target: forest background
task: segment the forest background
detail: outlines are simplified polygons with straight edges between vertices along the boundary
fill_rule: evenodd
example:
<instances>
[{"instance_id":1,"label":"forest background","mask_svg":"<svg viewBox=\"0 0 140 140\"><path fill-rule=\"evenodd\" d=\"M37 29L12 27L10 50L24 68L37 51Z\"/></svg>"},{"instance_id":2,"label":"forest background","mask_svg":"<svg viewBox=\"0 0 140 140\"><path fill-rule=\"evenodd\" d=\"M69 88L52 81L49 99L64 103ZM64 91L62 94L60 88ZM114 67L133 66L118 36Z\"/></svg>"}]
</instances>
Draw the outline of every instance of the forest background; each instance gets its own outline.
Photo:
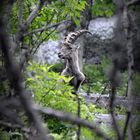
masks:
<instances>
[{"instance_id":1,"label":"forest background","mask_svg":"<svg viewBox=\"0 0 140 140\"><path fill-rule=\"evenodd\" d=\"M139 21L138 17L140 0L134 0L129 1L125 0L94 0L23 0L2 0L0 7L0 92L0 139L5 140L18 140L27 139L48 140L52 139L59 140L76 140L74 139L81 140L104 139L108 140L115 139L122 140L127 139L131 140L140 138L139 117L139 86L140 82L139 71L139 40L140 42ZM112 49L109 54L104 55L99 65L95 65L83 64L83 71L87 78L87 80L85 84L81 86L81 91L87 92L87 97L90 92L105 94L110 94L106 101L105 99L106 107L97 101L102 99L98 98L94 103L87 102L83 96L79 94L80 104L80 117L78 114L78 103L76 97L72 94L73 88L69 84L71 77L67 78L61 75L62 65L61 63L55 65L43 64L39 64L33 61L33 57L43 42L46 42L50 39L58 39L58 34L64 30L68 32L83 29L87 29L90 20L97 17L110 17L117 14L119 20L117 20L115 32L115 37L113 41L110 45ZM111 125L108 125L101 120L100 124L95 122L97 114L110 114ZM115 100L119 95L121 95L120 104L122 99L125 99L125 106L116 105ZM123 119L117 121L115 115L123 115ZM61 24L65 24L65 28L60 30L58 28ZM65 82L58 82L61 78ZM105 74L105 70L107 67L107 74Z\"/></svg>"}]
</instances>

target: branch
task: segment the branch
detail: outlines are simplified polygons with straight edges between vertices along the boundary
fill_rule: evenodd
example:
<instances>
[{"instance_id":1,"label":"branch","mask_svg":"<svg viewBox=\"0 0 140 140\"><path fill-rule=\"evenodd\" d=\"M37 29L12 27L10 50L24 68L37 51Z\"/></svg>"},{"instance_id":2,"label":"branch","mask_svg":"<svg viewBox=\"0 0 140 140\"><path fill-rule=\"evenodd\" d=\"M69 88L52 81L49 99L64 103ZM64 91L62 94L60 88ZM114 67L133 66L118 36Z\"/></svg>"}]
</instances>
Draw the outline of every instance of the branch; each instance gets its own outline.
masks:
<instances>
[{"instance_id":1,"label":"branch","mask_svg":"<svg viewBox=\"0 0 140 140\"><path fill-rule=\"evenodd\" d=\"M18 32L16 36L18 37L16 37L19 42L23 37L23 34L27 31L29 26L33 20L37 17L38 13L41 9L45 3L46 1L44 0L39 0L39 2L35 9L31 12L24 24L20 25L19 31ZM21 16L22 12L19 8L19 13ZM50 1L48 1L46 2L50 3ZM19 3L20 5L21 7L21 2ZM21 20L20 18L19 20Z\"/></svg>"},{"instance_id":2,"label":"branch","mask_svg":"<svg viewBox=\"0 0 140 140\"><path fill-rule=\"evenodd\" d=\"M39 11L40 11L43 6L45 2L45 0L39 0L39 2L35 9L32 11L25 22L25 23L22 24L22 0L19 0L19 28L17 34L16 32L16 37L17 45L18 47L20 43L23 39L23 34L28 31L28 28L31 23L36 17L37 16ZM15 47L13 51L14 53L17 47Z\"/></svg>"},{"instance_id":3,"label":"branch","mask_svg":"<svg viewBox=\"0 0 140 140\"><path fill-rule=\"evenodd\" d=\"M67 23L71 23L71 20L64 20L66 21L62 21L58 23L52 25L48 25L48 26L37 29L32 31L28 33L26 33L22 36L24 37L34 33L42 32L49 29L59 26L60 24Z\"/></svg>"},{"instance_id":4,"label":"branch","mask_svg":"<svg viewBox=\"0 0 140 140\"><path fill-rule=\"evenodd\" d=\"M128 7L133 5L137 6L135 5L140 5L140 0L132 0L128 2L127 1L127 5Z\"/></svg>"},{"instance_id":5,"label":"branch","mask_svg":"<svg viewBox=\"0 0 140 140\"><path fill-rule=\"evenodd\" d=\"M125 126L128 127L128 137L129 139L133 139L132 120L132 114L134 106L134 101L133 90L134 74L134 57L133 53L135 52L133 52L134 46L134 42L133 42L135 35L135 23L133 17L129 11L128 12L128 8L124 7L123 12L123 28L125 32L126 44L127 49L128 63L128 85L127 89L128 101L128 110L129 114L128 125Z\"/></svg>"},{"instance_id":6,"label":"branch","mask_svg":"<svg viewBox=\"0 0 140 140\"><path fill-rule=\"evenodd\" d=\"M34 55L40 46L42 42L46 41L44 40L48 40L47 39L56 29L53 30L44 38L39 42L34 50L32 49L30 52L30 54Z\"/></svg>"},{"instance_id":7,"label":"branch","mask_svg":"<svg viewBox=\"0 0 140 140\"><path fill-rule=\"evenodd\" d=\"M101 131L99 128L97 128L95 124L92 124L92 123L82 119L75 116L73 116L70 114L55 110L54 110L50 108L45 108L36 106L34 109L39 112L50 116L58 118L59 120L66 121L73 124L78 125L85 127L86 127L92 131L93 133L95 132L97 136L104 138L106 140L111 140L107 135L102 132Z\"/></svg>"},{"instance_id":8,"label":"branch","mask_svg":"<svg viewBox=\"0 0 140 140\"><path fill-rule=\"evenodd\" d=\"M25 62L29 61L29 60L31 57L32 56L36 53L37 49L39 48L41 43L46 40L47 40L47 38L57 29L55 29L52 31L44 38L38 43L37 44L37 40L34 44L34 46L35 46L37 47L33 47L29 50L27 47L24 49L20 59L20 65L19 63L20 67L20 69L21 71L23 67L25 63ZM39 37L40 37L42 32L41 32Z\"/></svg>"},{"instance_id":9,"label":"branch","mask_svg":"<svg viewBox=\"0 0 140 140\"><path fill-rule=\"evenodd\" d=\"M119 128L117 124L117 122L115 118L114 111L114 103L116 92L116 87L112 85L111 86L111 93L110 97L111 95L110 100L110 112L112 119L114 129L116 132L118 140L121 140L121 136Z\"/></svg>"},{"instance_id":10,"label":"branch","mask_svg":"<svg viewBox=\"0 0 140 140\"><path fill-rule=\"evenodd\" d=\"M23 78L22 76L19 68L15 63L12 56L11 55L9 49L11 45L10 42L8 35L7 35L5 26L7 22L5 21L3 16L1 16L0 19L0 48L2 51L4 59L7 75L10 82L13 86L13 88L16 94L18 94L20 98L19 99L25 110L28 116L29 121L34 123L36 128L41 136L41 140L47 140L51 139L47 136L47 131L45 131L41 123L41 120L39 116L33 109L33 104L29 96L29 94L24 88L23 82ZM2 3L1 9L4 9L5 5Z\"/></svg>"},{"instance_id":11,"label":"branch","mask_svg":"<svg viewBox=\"0 0 140 140\"><path fill-rule=\"evenodd\" d=\"M125 137L129 123L131 113L129 112L127 112L127 114L125 122L124 129L123 127L122 139L125 139Z\"/></svg>"},{"instance_id":12,"label":"branch","mask_svg":"<svg viewBox=\"0 0 140 140\"><path fill-rule=\"evenodd\" d=\"M19 30L22 24L22 20L23 12L23 0L18 0L18 4L19 8L18 15L19 26Z\"/></svg>"},{"instance_id":13,"label":"branch","mask_svg":"<svg viewBox=\"0 0 140 140\"><path fill-rule=\"evenodd\" d=\"M26 48L22 48L21 53L21 55L19 65L20 70L22 70L23 67L25 62L28 60L30 55L29 54L29 50L27 46Z\"/></svg>"},{"instance_id":14,"label":"branch","mask_svg":"<svg viewBox=\"0 0 140 140\"><path fill-rule=\"evenodd\" d=\"M34 18L36 18L37 15L39 11L40 11L44 4L46 2L44 1L39 0L39 2L35 9L33 10L27 19L24 25L24 26L28 27L31 22L32 22Z\"/></svg>"},{"instance_id":15,"label":"branch","mask_svg":"<svg viewBox=\"0 0 140 140\"><path fill-rule=\"evenodd\" d=\"M81 116L81 106L79 94L76 94L77 106L77 117L80 118ZM77 134L77 140L80 140L81 132L81 127L82 126L78 125Z\"/></svg>"}]
</instances>

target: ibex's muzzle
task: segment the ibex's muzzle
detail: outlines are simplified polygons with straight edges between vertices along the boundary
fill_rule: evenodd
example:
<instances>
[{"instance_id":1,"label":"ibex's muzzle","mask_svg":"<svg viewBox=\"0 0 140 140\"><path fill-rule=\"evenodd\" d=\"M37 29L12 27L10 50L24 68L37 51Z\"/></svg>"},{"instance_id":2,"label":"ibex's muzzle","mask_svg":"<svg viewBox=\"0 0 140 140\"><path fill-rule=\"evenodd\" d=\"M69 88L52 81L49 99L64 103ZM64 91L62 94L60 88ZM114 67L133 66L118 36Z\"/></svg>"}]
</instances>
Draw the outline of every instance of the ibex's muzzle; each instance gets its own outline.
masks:
<instances>
[{"instance_id":1,"label":"ibex's muzzle","mask_svg":"<svg viewBox=\"0 0 140 140\"><path fill-rule=\"evenodd\" d=\"M58 55L59 58L63 59L63 54L62 56L61 52L59 52Z\"/></svg>"}]
</instances>

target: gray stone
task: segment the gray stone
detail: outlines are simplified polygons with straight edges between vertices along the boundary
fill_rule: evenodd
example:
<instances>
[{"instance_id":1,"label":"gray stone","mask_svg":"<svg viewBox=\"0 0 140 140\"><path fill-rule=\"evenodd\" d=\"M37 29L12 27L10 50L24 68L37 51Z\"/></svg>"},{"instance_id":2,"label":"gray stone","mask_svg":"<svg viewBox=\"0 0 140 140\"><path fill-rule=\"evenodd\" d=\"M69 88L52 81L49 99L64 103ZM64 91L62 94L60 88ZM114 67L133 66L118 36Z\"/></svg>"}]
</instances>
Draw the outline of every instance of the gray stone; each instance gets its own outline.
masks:
<instances>
[{"instance_id":1,"label":"gray stone","mask_svg":"<svg viewBox=\"0 0 140 140\"><path fill-rule=\"evenodd\" d=\"M91 33L92 31L92 34L99 37L99 41L100 40L112 39L114 34L113 31L114 27L116 26L115 23L116 25L116 20L117 20L116 16L114 16L110 18L103 18L105 17L98 18L91 20L88 28Z\"/></svg>"},{"instance_id":2,"label":"gray stone","mask_svg":"<svg viewBox=\"0 0 140 140\"><path fill-rule=\"evenodd\" d=\"M103 18L105 17L97 18L91 20L89 25L88 30L92 32L93 36L87 35L84 36L77 40L78 44L80 43L81 48L83 48L83 50L81 49L83 51L80 51L81 55L79 55L80 60L81 60L83 55L84 60L86 63L95 64L99 64L101 59L104 54L104 53L108 52L108 50L110 47L110 43L114 35L113 30L115 28L115 24L117 19L116 16L114 16L110 18ZM50 40L49 41L42 44L39 48L36 55L36 61L43 64L46 63L53 64L59 61L57 54L60 48L60 44L59 46L61 40L56 40L57 41ZM59 38L62 39L64 36L65 31L64 31L59 34ZM84 54L83 52L84 50Z\"/></svg>"},{"instance_id":3,"label":"gray stone","mask_svg":"<svg viewBox=\"0 0 140 140\"><path fill-rule=\"evenodd\" d=\"M60 44L59 40L54 41L52 40L47 41L49 42L44 42L39 48L35 56L35 60L39 63L43 64L47 63L49 64L53 64L59 61L59 59L57 54L60 48L59 42Z\"/></svg>"},{"instance_id":4,"label":"gray stone","mask_svg":"<svg viewBox=\"0 0 140 140\"><path fill-rule=\"evenodd\" d=\"M85 42L84 58L86 62L86 63L95 64L99 64L103 56L108 53L111 47L111 43L113 39L114 35L114 29L116 26L117 17L116 16L112 16L114 17L108 18L102 17L91 20L88 29L91 33L92 31L93 36L91 37L86 37Z\"/></svg>"}]
</instances>

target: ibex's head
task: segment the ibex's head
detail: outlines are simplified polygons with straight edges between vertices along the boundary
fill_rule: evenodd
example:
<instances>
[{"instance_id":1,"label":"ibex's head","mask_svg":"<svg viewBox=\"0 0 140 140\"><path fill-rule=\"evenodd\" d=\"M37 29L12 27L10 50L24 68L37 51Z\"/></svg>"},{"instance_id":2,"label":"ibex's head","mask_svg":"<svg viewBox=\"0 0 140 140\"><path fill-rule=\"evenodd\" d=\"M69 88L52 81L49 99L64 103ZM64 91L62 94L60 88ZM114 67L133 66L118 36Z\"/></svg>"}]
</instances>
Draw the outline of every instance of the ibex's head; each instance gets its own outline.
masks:
<instances>
[{"instance_id":1,"label":"ibex's head","mask_svg":"<svg viewBox=\"0 0 140 140\"><path fill-rule=\"evenodd\" d=\"M79 47L76 47L74 44L74 43L78 37L84 33L88 33L92 34L87 30L79 30L81 31L73 32L69 33L65 38L63 43L62 44L60 51L58 54L59 57L63 59L69 59L73 56L76 51L77 53L77 51Z\"/></svg>"},{"instance_id":2,"label":"ibex's head","mask_svg":"<svg viewBox=\"0 0 140 140\"><path fill-rule=\"evenodd\" d=\"M66 43L62 43L61 49L60 50L58 54L58 56L62 59L70 59L77 50L78 48L74 46L73 45L73 44Z\"/></svg>"}]
</instances>

